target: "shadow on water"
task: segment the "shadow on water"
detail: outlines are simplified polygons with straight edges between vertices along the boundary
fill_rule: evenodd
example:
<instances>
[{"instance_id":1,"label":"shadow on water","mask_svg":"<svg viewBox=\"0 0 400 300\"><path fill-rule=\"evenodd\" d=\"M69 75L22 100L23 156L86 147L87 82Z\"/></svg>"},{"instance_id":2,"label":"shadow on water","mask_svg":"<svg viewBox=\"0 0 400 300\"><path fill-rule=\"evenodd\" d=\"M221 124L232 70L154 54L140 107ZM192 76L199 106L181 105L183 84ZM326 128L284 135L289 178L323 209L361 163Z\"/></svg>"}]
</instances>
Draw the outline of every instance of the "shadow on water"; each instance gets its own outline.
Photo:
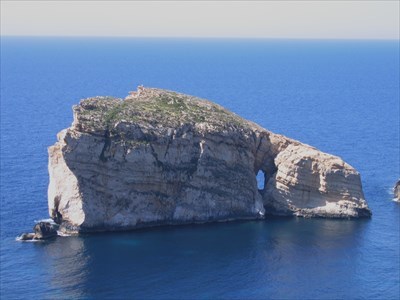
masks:
<instances>
[{"instance_id":1,"label":"shadow on water","mask_svg":"<svg viewBox=\"0 0 400 300\"><path fill-rule=\"evenodd\" d=\"M36 246L45 250L37 253L46 256L42 263L52 272L47 297L54 297L60 295L71 297L117 297L164 298L174 296L174 298L216 298L271 297L321 297L321 290L328 297L348 295L353 278L348 278L349 290L342 284L342 294L336 290L329 291L329 283L340 273L349 268L356 269L359 257L358 249L363 242L363 234L370 221L366 220L317 220L271 218L265 221L240 222L157 228L130 232L96 234L77 237L66 237ZM287 284L298 286L297 291L285 290Z\"/></svg>"}]
</instances>

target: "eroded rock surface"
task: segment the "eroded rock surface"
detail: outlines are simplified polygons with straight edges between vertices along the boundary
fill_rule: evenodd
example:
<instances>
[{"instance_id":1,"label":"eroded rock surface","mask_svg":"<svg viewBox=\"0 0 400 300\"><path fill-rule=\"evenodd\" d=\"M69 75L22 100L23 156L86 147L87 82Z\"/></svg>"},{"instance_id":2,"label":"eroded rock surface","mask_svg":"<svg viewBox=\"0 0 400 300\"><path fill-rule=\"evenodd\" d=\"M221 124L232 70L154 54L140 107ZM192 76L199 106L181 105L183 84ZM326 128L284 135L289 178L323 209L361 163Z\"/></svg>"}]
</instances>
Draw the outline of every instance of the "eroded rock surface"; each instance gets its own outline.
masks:
<instances>
[{"instance_id":1,"label":"eroded rock surface","mask_svg":"<svg viewBox=\"0 0 400 300\"><path fill-rule=\"evenodd\" d=\"M49 166L50 180L48 196L50 216L66 231L126 230L145 226L263 218L265 213L311 217L363 217L371 214L364 198L359 173L341 159L294 140L270 132L254 123L244 119L214 103L194 97L164 90L139 87L138 91L123 99L108 97L96 97L83 100L73 108L74 118L72 126L58 133L58 142L49 148ZM257 190L256 174L261 170L265 175L265 186L263 190Z\"/></svg>"}]
</instances>

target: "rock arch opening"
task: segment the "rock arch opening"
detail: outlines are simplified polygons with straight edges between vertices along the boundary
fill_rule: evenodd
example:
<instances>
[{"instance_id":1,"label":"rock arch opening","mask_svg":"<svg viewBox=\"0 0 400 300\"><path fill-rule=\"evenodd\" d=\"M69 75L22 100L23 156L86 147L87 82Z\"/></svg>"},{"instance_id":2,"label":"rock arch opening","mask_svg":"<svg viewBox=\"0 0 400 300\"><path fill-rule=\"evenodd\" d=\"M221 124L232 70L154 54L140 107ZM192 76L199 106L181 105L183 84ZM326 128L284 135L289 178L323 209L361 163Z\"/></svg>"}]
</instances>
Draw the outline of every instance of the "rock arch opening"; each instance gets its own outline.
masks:
<instances>
[{"instance_id":1,"label":"rock arch opening","mask_svg":"<svg viewBox=\"0 0 400 300\"><path fill-rule=\"evenodd\" d=\"M256 174L257 187L259 192L262 193L263 193L266 187L267 180L267 176L265 172L263 170L259 170Z\"/></svg>"},{"instance_id":2,"label":"rock arch opening","mask_svg":"<svg viewBox=\"0 0 400 300\"><path fill-rule=\"evenodd\" d=\"M254 172L258 191L261 195L263 198L264 203L266 201L265 196L267 193L267 189L270 188L268 184L268 183L274 176L277 171L277 168L274 162L274 157L270 156L266 157L263 158L262 163L257 166L255 166Z\"/></svg>"}]
</instances>

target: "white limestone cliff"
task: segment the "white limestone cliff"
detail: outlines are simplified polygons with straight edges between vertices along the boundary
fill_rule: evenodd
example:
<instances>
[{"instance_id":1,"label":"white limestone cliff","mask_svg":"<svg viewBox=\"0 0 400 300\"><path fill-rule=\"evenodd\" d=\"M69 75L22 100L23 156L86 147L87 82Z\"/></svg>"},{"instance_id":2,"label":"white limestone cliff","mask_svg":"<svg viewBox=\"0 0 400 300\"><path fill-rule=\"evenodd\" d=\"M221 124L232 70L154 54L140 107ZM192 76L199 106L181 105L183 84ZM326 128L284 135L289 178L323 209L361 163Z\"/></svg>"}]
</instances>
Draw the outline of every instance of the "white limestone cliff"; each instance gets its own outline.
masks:
<instances>
[{"instance_id":1,"label":"white limestone cliff","mask_svg":"<svg viewBox=\"0 0 400 300\"><path fill-rule=\"evenodd\" d=\"M364 198L359 173L341 159L280 135L274 134L209 101L169 91L139 87L139 91L133 93L124 100L107 97L88 98L73 108L74 120L72 126L58 134L58 142L49 148L49 167L50 181L48 193L49 213L56 222L60 223L63 230L70 232L116 230L125 230L148 226L263 218L266 214L289 215L308 217L329 217L346 218L369 217L371 213ZM265 175L265 188L258 191L256 174L261 170Z\"/></svg>"}]
</instances>

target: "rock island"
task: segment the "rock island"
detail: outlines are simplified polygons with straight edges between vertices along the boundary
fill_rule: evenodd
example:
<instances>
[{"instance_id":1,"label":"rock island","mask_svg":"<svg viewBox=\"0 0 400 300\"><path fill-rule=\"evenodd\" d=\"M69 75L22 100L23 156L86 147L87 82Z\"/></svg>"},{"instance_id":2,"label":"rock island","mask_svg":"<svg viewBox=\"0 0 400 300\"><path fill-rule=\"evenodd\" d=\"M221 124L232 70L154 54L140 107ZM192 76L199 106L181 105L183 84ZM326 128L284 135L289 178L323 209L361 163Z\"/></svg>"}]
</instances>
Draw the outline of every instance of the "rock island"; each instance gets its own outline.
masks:
<instances>
[{"instance_id":1,"label":"rock island","mask_svg":"<svg viewBox=\"0 0 400 300\"><path fill-rule=\"evenodd\" d=\"M338 157L324 153L310 146L269 131L256 124L245 119L210 101L170 91L140 87L124 99L109 97L96 97L83 100L73 108L74 119L71 127L60 132L56 144L48 148L50 181L48 192L49 214L64 232L80 232L126 230L150 226L264 218L268 215L311 217L346 218L370 217L371 213L364 198L359 172ZM264 188L258 189L256 176L261 171L264 175Z\"/></svg>"}]
</instances>

